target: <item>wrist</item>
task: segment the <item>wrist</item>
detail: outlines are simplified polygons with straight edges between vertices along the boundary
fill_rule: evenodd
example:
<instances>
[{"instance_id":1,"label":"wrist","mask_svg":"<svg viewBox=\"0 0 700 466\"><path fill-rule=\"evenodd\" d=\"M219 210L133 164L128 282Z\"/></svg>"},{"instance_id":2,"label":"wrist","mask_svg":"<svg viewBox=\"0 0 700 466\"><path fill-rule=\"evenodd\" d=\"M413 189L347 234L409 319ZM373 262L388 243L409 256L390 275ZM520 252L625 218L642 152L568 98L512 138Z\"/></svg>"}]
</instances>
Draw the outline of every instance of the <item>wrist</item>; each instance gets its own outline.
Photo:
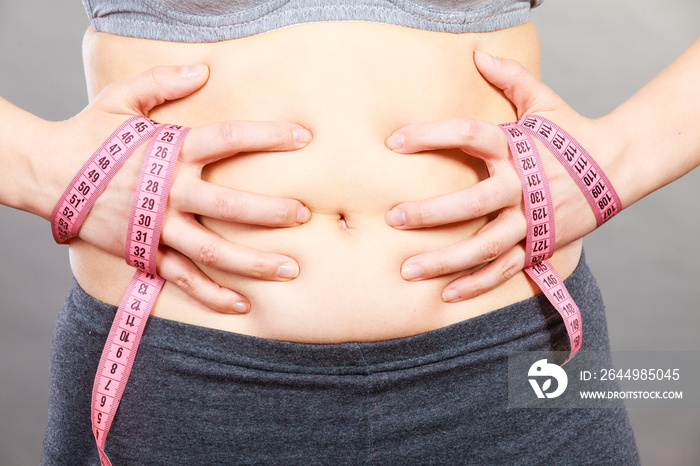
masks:
<instances>
[{"instance_id":1,"label":"wrist","mask_svg":"<svg viewBox=\"0 0 700 466\"><path fill-rule=\"evenodd\" d=\"M47 189L41 185L47 181L42 175L41 171L43 151L37 150L37 146L42 144L49 123L5 101L0 99L0 165L2 169L0 176L0 203L7 206L39 215L47 219L50 214L43 206L41 191Z\"/></svg>"},{"instance_id":2,"label":"wrist","mask_svg":"<svg viewBox=\"0 0 700 466\"><path fill-rule=\"evenodd\" d=\"M606 175L620 198L623 208L626 208L644 196L639 192L639 174L636 164L630 163L631 145L632 140L625 125L619 125L615 114L610 114L595 120L591 120L591 133L595 139L591 146L590 153Z\"/></svg>"},{"instance_id":3,"label":"wrist","mask_svg":"<svg viewBox=\"0 0 700 466\"><path fill-rule=\"evenodd\" d=\"M63 144L55 137L61 133L55 129L63 123L49 122L35 117L36 121L26 127L27 131L24 136L29 144L23 144L24 158L26 165L26 180L19 188L22 192L20 209L34 214L48 220L57 201L70 180L64 176L73 176L66 172L66 164L63 158Z\"/></svg>"}]
</instances>

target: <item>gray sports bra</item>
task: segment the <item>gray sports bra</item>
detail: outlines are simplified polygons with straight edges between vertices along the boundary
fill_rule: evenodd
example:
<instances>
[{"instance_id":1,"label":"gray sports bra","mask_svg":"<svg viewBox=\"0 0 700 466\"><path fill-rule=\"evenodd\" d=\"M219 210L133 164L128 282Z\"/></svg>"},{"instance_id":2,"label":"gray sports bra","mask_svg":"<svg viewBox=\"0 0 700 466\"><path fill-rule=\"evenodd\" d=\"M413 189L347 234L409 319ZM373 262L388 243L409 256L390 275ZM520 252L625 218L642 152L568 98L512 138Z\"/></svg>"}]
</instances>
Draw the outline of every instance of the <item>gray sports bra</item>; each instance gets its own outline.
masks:
<instances>
[{"instance_id":1,"label":"gray sports bra","mask_svg":"<svg viewBox=\"0 0 700 466\"><path fill-rule=\"evenodd\" d=\"M531 8L539 5L544 0L182 0L82 0L93 28L98 31L126 36L182 42L212 42L249 36L297 24L324 21L360 21L386 23L433 31L457 33L464 32L485 32L514 26L528 21Z\"/></svg>"}]
</instances>

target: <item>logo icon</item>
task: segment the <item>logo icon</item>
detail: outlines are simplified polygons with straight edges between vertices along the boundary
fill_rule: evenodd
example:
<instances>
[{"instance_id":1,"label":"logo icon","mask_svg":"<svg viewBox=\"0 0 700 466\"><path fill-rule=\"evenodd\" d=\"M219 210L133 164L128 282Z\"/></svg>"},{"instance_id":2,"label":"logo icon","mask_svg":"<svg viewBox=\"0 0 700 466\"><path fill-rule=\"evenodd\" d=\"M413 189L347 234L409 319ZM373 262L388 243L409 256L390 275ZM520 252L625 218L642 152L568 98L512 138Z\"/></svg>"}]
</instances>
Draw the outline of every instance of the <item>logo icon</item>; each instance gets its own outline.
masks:
<instances>
[{"instance_id":1,"label":"logo icon","mask_svg":"<svg viewBox=\"0 0 700 466\"><path fill-rule=\"evenodd\" d=\"M529 381L538 398L555 398L561 395L566 389L568 382L568 378L566 373L559 365L547 363L547 359L542 359L535 362L530 368L528 372ZM556 389L552 390L552 379L556 380ZM541 386L537 378L544 379Z\"/></svg>"}]
</instances>

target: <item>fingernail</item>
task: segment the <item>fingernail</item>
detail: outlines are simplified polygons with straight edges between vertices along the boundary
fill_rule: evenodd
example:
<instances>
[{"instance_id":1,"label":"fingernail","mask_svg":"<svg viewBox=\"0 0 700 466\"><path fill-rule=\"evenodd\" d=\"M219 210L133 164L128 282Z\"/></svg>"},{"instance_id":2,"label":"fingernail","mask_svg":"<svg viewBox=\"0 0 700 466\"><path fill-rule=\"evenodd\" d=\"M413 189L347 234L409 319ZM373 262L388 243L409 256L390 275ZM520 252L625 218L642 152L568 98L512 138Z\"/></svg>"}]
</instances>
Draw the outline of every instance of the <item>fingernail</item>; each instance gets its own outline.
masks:
<instances>
[{"instance_id":1,"label":"fingernail","mask_svg":"<svg viewBox=\"0 0 700 466\"><path fill-rule=\"evenodd\" d=\"M405 266L401 269L401 274L404 279L409 280L415 279L423 277L424 273L424 269L420 265L416 264L413 264Z\"/></svg>"},{"instance_id":2,"label":"fingernail","mask_svg":"<svg viewBox=\"0 0 700 466\"><path fill-rule=\"evenodd\" d=\"M301 206L298 209L297 223L304 223L308 221L311 217L311 211L305 206Z\"/></svg>"},{"instance_id":3,"label":"fingernail","mask_svg":"<svg viewBox=\"0 0 700 466\"><path fill-rule=\"evenodd\" d=\"M406 220L406 216L404 211L400 209L392 209L386 214L385 219L388 225L396 227L405 226Z\"/></svg>"},{"instance_id":4,"label":"fingernail","mask_svg":"<svg viewBox=\"0 0 700 466\"><path fill-rule=\"evenodd\" d=\"M446 289L442 294L442 300L446 302L454 302L459 300L460 296L458 291L454 289Z\"/></svg>"},{"instance_id":5,"label":"fingernail","mask_svg":"<svg viewBox=\"0 0 700 466\"><path fill-rule=\"evenodd\" d=\"M496 65L499 64L499 59L492 55L486 52L476 50L475 53L479 58L483 60L488 61L492 64Z\"/></svg>"},{"instance_id":6,"label":"fingernail","mask_svg":"<svg viewBox=\"0 0 700 466\"><path fill-rule=\"evenodd\" d=\"M312 135L310 131L304 128L297 128L293 130L294 138L296 142L301 144L305 144L311 141Z\"/></svg>"},{"instance_id":7,"label":"fingernail","mask_svg":"<svg viewBox=\"0 0 700 466\"><path fill-rule=\"evenodd\" d=\"M281 264L277 270L277 276L280 278L296 278L299 274L299 270L296 264L289 263Z\"/></svg>"},{"instance_id":8,"label":"fingernail","mask_svg":"<svg viewBox=\"0 0 700 466\"><path fill-rule=\"evenodd\" d=\"M405 143L405 135L401 133L397 133L389 137L386 142L387 147L394 150L398 149L403 147Z\"/></svg>"},{"instance_id":9,"label":"fingernail","mask_svg":"<svg viewBox=\"0 0 700 466\"><path fill-rule=\"evenodd\" d=\"M234 312L241 313L245 313L249 312L250 308L250 305L244 302L236 302L233 307Z\"/></svg>"},{"instance_id":10,"label":"fingernail","mask_svg":"<svg viewBox=\"0 0 700 466\"><path fill-rule=\"evenodd\" d=\"M185 66L180 68L180 74L182 78L189 79L196 78L204 73L207 67L203 65L193 65L191 66Z\"/></svg>"}]
</instances>

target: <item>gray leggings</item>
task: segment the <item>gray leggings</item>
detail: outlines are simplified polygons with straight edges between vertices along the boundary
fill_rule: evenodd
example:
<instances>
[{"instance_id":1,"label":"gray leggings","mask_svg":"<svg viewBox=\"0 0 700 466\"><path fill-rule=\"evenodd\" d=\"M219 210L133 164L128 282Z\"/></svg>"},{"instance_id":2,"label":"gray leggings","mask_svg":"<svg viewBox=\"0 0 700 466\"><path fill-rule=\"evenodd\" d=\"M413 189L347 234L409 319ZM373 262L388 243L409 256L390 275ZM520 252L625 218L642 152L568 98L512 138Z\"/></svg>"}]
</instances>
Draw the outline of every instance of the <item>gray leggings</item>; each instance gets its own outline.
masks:
<instances>
[{"instance_id":1,"label":"gray leggings","mask_svg":"<svg viewBox=\"0 0 700 466\"><path fill-rule=\"evenodd\" d=\"M512 352L560 349L569 345L560 317L541 295L448 327L407 338L379 342L318 345L273 341L152 318L148 323L130 379L107 441L106 452L115 465L305 464L488 464L627 465L639 462L632 432L623 406L604 409L508 409L507 404L507 355ZM93 299L75 284L56 322L51 361L50 404L42 464L99 464L90 425L90 398L95 370L116 308ZM583 260L565 284L583 311L584 351L609 351L604 309L595 281ZM576 371L576 357L565 369Z\"/></svg>"}]
</instances>

